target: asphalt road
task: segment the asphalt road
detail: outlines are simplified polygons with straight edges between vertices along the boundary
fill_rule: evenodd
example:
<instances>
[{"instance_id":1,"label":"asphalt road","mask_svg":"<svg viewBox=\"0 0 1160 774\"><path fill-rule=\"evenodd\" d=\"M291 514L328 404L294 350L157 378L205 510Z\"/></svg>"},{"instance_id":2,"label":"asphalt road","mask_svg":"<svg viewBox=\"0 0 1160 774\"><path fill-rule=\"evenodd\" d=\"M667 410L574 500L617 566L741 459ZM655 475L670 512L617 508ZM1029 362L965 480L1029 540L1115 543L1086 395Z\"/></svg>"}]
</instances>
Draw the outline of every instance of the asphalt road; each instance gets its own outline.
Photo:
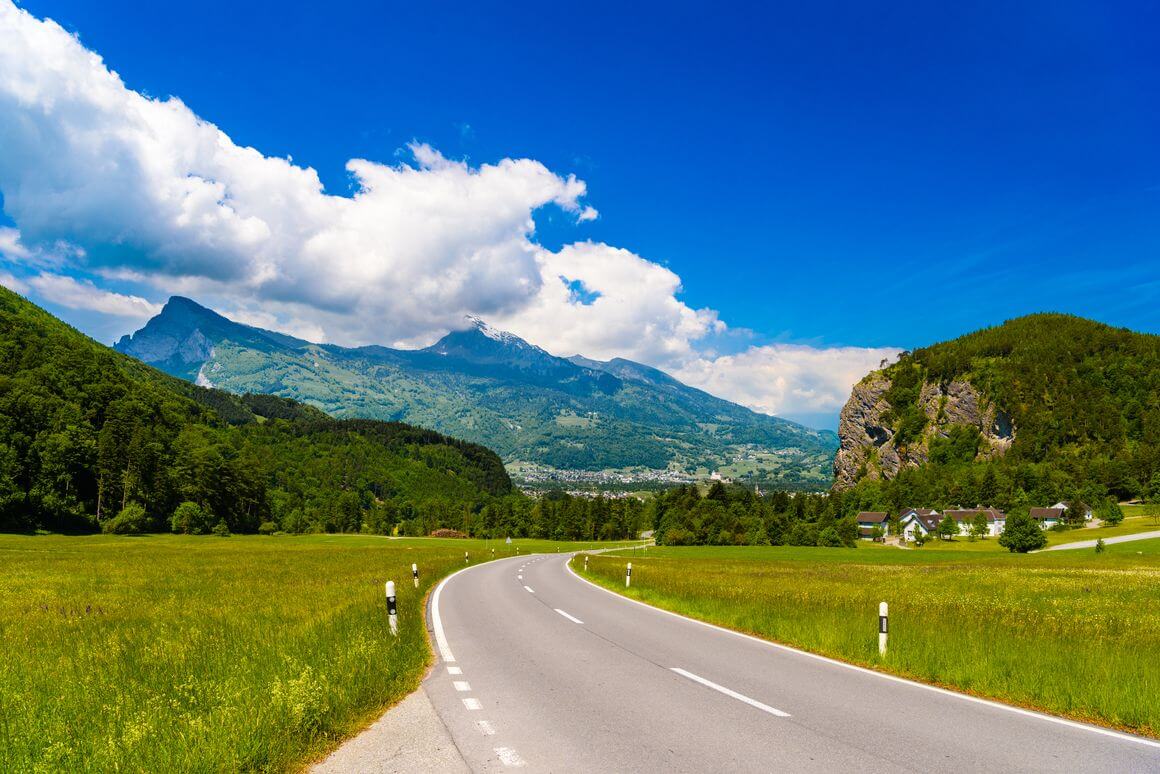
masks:
<instances>
[{"instance_id":1,"label":"asphalt road","mask_svg":"<svg viewBox=\"0 0 1160 774\"><path fill-rule=\"evenodd\" d=\"M1104 543L1108 545L1115 544L1160 538L1160 530L1151 531L1115 537L1105 538ZM1063 550L1086 549L1094 548L1097 541L1094 539L1061 544L1043 549L1043 551L1054 551Z\"/></svg>"},{"instance_id":2,"label":"asphalt road","mask_svg":"<svg viewBox=\"0 0 1160 774\"><path fill-rule=\"evenodd\" d=\"M987 702L852 667L701 624L636 603L581 580L566 569L566 555L542 555L501 560L473 567L446 579L432 596L430 617L440 661L423 686L469 768L479 772L522 766L530 771L655 772L770 771L939 771L1160 772L1160 743Z\"/></svg>"}]
</instances>

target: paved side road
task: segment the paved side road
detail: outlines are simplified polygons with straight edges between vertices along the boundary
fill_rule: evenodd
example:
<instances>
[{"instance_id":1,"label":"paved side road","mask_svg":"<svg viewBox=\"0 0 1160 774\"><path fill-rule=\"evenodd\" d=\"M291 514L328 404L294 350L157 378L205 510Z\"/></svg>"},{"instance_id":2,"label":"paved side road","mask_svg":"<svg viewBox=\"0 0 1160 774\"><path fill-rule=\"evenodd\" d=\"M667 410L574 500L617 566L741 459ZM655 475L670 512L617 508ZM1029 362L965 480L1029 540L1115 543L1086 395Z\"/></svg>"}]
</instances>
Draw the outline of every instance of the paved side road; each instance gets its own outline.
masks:
<instances>
[{"instance_id":1,"label":"paved side road","mask_svg":"<svg viewBox=\"0 0 1160 774\"><path fill-rule=\"evenodd\" d=\"M446 579L432 596L430 618L440 660L423 687L465 762L474 771L645 771L668 772L756 771L931 772L1160 772L1160 743L1001 705L868 671L692 621L637 603L587 583L570 572L562 555L509 558L472 567Z\"/></svg>"},{"instance_id":2,"label":"paved side road","mask_svg":"<svg viewBox=\"0 0 1160 774\"><path fill-rule=\"evenodd\" d=\"M1103 539L1105 544L1115 544L1156 538L1160 538L1160 530L1146 532ZM1096 544L1097 540L1087 540L1070 543L1062 544L1043 549L1043 551L1051 551L1094 548Z\"/></svg>"}]
</instances>

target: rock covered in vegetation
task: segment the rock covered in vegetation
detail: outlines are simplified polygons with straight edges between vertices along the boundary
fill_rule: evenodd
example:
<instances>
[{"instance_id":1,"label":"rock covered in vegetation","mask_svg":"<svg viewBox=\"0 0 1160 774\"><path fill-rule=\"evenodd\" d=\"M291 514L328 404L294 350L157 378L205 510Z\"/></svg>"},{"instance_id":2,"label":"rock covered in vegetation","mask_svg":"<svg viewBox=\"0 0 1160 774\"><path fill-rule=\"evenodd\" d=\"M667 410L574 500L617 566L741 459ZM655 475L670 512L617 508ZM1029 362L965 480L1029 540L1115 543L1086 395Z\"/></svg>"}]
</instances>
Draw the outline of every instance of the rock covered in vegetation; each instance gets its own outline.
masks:
<instances>
[{"instance_id":1,"label":"rock covered in vegetation","mask_svg":"<svg viewBox=\"0 0 1160 774\"><path fill-rule=\"evenodd\" d=\"M834 462L835 488L847 488L864 479L894 479L903 468L916 468L929 460L931 444L935 439L949 439L955 434L978 438L972 459L985 460L1003 455L1011 447L1015 432L1009 416L981 394L978 389L965 380L957 379L944 384L923 380L917 384L917 400L906 405L894 405L890 399L902 404L896 391L891 392L896 382L883 371L875 371L856 384L849 399L842 409L839 427L840 447Z\"/></svg>"},{"instance_id":2,"label":"rock covered in vegetation","mask_svg":"<svg viewBox=\"0 0 1160 774\"><path fill-rule=\"evenodd\" d=\"M862 508L892 508L920 502L931 508L983 503L1011 512L1066 499L1099 504L1108 498L1160 500L1160 338L1068 315L1034 314L908 353L858 383L841 415L840 448L835 464L835 490L853 494Z\"/></svg>"}]
</instances>

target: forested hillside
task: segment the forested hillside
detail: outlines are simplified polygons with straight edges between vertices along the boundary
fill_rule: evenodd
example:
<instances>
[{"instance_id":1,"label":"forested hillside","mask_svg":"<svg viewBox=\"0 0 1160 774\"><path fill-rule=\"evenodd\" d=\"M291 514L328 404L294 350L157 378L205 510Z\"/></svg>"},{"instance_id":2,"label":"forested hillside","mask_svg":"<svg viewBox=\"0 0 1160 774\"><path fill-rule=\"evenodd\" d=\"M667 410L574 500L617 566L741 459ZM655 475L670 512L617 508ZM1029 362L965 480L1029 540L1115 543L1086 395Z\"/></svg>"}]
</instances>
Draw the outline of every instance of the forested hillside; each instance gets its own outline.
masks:
<instances>
[{"instance_id":1,"label":"forested hillside","mask_svg":"<svg viewBox=\"0 0 1160 774\"><path fill-rule=\"evenodd\" d=\"M914 351L856 386L843 414L842 445L836 466L839 488L854 485L866 505L938 507L983 504L1011 509L1075 498L1094 505L1107 497L1160 499L1160 338L1065 315L1042 314L1024 317L947 342Z\"/></svg>"},{"instance_id":2,"label":"forested hillside","mask_svg":"<svg viewBox=\"0 0 1160 774\"><path fill-rule=\"evenodd\" d=\"M127 508L144 509L144 529L167 529L179 503L192 503L197 509L191 528L204 530L223 522L231 532L253 532L264 524L295 530L358 530L364 523L382 532L406 518L437 522L442 514L477 510L496 499L511 496L511 484L498 457L485 448L399 423L334 420L314 408L274 396L234 395L189 384L101 346L10 291L0 288L0 530L95 530Z\"/></svg>"}]
</instances>

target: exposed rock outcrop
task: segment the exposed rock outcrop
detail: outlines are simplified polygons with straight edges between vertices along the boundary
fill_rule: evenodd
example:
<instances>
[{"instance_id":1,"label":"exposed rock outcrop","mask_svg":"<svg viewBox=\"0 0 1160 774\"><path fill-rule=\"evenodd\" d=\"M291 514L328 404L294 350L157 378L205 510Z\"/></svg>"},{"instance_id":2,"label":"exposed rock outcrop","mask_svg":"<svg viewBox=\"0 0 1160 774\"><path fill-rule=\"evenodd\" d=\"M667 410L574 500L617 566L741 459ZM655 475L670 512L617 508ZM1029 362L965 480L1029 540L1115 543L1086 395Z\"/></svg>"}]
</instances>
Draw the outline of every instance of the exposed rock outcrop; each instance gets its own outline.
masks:
<instances>
[{"instance_id":1,"label":"exposed rock outcrop","mask_svg":"<svg viewBox=\"0 0 1160 774\"><path fill-rule=\"evenodd\" d=\"M841 411L839 427L840 447L834 462L834 489L845 489L864 479L892 479L904 468L917 467L928 461L930 442L937 437L946 437L953 426L976 427L980 434L978 459L989 459L1004 454L1014 440L1015 430L1009 416L997 408L967 381L956 380L944 385L927 382L922 384L918 399L919 406L928 421L920 436L907 443L897 443L892 407L885 397L892 383L882 371L875 371L853 387L851 396Z\"/></svg>"}]
</instances>

